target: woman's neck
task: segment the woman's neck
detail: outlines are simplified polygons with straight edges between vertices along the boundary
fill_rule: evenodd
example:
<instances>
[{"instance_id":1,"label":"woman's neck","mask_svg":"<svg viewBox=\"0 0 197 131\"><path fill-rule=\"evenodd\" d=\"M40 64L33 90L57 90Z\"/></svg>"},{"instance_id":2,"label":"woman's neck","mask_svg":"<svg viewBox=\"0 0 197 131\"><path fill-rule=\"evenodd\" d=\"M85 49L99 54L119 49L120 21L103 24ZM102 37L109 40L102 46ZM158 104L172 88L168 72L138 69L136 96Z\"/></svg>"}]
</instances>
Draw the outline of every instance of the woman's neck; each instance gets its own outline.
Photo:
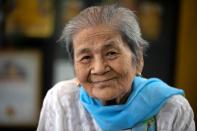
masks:
<instances>
[{"instance_id":1,"label":"woman's neck","mask_svg":"<svg viewBox=\"0 0 197 131\"><path fill-rule=\"evenodd\" d=\"M106 105L112 105L125 104L128 99L129 96L131 92L131 88L130 90L119 97L117 98L115 98L111 100L103 102L103 106L104 105L108 106Z\"/></svg>"}]
</instances>

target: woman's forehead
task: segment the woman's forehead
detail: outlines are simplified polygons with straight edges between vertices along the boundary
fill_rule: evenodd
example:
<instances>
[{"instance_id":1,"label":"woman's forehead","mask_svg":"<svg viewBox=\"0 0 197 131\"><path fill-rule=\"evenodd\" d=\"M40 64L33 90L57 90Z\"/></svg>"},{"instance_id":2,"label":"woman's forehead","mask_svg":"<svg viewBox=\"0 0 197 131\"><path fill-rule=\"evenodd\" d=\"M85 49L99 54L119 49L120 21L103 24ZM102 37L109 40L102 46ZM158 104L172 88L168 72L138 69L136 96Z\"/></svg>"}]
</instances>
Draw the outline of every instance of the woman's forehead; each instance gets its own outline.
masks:
<instances>
[{"instance_id":1,"label":"woman's forehead","mask_svg":"<svg viewBox=\"0 0 197 131\"><path fill-rule=\"evenodd\" d=\"M78 39L85 41L93 40L99 38L97 39L103 38L101 39L106 39L106 40L111 38L112 37L119 35L120 35L118 31L109 26L101 25L97 25L99 26L89 27L85 28L81 30L77 33L75 34L73 38L74 38L74 40Z\"/></svg>"},{"instance_id":2,"label":"woman's forehead","mask_svg":"<svg viewBox=\"0 0 197 131\"><path fill-rule=\"evenodd\" d=\"M75 55L83 54L85 51L85 53L94 51L98 51L98 52L106 50L111 48L115 48L119 50L121 50L121 48L128 48L128 45L123 41L121 36L120 33L110 28L106 27L99 27L85 29L78 33L73 40L74 48Z\"/></svg>"}]
</instances>

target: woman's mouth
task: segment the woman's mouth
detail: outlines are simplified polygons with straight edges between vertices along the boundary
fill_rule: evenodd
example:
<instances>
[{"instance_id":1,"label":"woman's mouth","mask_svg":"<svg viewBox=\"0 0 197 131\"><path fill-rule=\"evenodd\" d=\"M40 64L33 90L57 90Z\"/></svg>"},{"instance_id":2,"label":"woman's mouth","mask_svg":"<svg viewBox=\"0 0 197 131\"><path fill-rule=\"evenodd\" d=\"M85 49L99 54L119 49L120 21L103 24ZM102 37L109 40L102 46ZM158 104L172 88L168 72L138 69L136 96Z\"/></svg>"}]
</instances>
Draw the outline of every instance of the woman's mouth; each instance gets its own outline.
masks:
<instances>
[{"instance_id":1,"label":"woman's mouth","mask_svg":"<svg viewBox=\"0 0 197 131\"><path fill-rule=\"evenodd\" d=\"M112 85L112 81L113 83L116 78L108 78L110 79L105 79L101 80L103 79L91 81L92 84L94 84L94 87L104 88L109 86Z\"/></svg>"},{"instance_id":2,"label":"woman's mouth","mask_svg":"<svg viewBox=\"0 0 197 131\"><path fill-rule=\"evenodd\" d=\"M105 79L107 78L103 79L102 78L100 79L95 80L97 79L93 80L91 80L91 82L96 84L97 83L103 83L116 79L114 78L109 78Z\"/></svg>"}]
</instances>

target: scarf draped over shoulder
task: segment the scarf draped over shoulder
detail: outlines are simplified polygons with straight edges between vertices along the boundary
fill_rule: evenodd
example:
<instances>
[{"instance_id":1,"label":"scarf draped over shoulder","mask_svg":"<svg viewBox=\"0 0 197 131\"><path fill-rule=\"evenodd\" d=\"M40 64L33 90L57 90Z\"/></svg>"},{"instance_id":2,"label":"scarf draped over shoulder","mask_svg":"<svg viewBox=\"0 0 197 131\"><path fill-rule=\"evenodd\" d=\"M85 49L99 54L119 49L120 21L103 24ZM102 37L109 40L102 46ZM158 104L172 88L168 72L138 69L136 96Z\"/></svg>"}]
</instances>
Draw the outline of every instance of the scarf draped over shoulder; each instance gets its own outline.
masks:
<instances>
[{"instance_id":1,"label":"scarf draped over shoulder","mask_svg":"<svg viewBox=\"0 0 197 131\"><path fill-rule=\"evenodd\" d=\"M85 108L95 120L99 126L100 126L103 131L118 131L124 129L132 128L137 124L149 119L157 114L165 103L171 96L179 94L181 95L185 94L183 90L171 87L159 79L155 78L147 79L140 77L136 76L134 80L132 86L132 91L126 103L125 104L117 105L103 106L99 100L91 97L90 97L81 85L80 90L80 100Z\"/></svg>"}]
</instances>

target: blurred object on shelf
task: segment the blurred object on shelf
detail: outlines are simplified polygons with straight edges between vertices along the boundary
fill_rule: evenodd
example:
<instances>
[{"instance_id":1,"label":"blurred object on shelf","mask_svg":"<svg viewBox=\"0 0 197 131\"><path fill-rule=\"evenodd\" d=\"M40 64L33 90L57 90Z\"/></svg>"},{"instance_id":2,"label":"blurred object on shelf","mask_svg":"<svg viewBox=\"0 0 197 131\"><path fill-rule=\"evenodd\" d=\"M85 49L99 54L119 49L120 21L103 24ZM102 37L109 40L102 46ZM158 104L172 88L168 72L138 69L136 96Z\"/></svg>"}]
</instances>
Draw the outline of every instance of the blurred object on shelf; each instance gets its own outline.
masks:
<instances>
[{"instance_id":1,"label":"blurred object on shelf","mask_svg":"<svg viewBox=\"0 0 197 131\"><path fill-rule=\"evenodd\" d=\"M145 38L145 39L150 40L157 40L161 32L162 21L161 18L162 8L159 4L152 2L144 2L139 5L139 19L142 31L142 33Z\"/></svg>"},{"instance_id":2,"label":"blurred object on shelf","mask_svg":"<svg viewBox=\"0 0 197 131\"><path fill-rule=\"evenodd\" d=\"M19 34L29 37L36 37L40 38L45 37L43 38L49 37L53 34L54 30L54 21L55 9L53 5L53 1L51 0L11 0L6 3L6 18L5 22L6 26L5 31L6 35L10 35Z\"/></svg>"},{"instance_id":3,"label":"blurred object on shelf","mask_svg":"<svg viewBox=\"0 0 197 131\"><path fill-rule=\"evenodd\" d=\"M75 16L81 11L84 6L84 5L83 1L79 0L64 0L66 1L62 1L63 5L63 18L64 22L66 22L71 19L71 18Z\"/></svg>"}]
</instances>

